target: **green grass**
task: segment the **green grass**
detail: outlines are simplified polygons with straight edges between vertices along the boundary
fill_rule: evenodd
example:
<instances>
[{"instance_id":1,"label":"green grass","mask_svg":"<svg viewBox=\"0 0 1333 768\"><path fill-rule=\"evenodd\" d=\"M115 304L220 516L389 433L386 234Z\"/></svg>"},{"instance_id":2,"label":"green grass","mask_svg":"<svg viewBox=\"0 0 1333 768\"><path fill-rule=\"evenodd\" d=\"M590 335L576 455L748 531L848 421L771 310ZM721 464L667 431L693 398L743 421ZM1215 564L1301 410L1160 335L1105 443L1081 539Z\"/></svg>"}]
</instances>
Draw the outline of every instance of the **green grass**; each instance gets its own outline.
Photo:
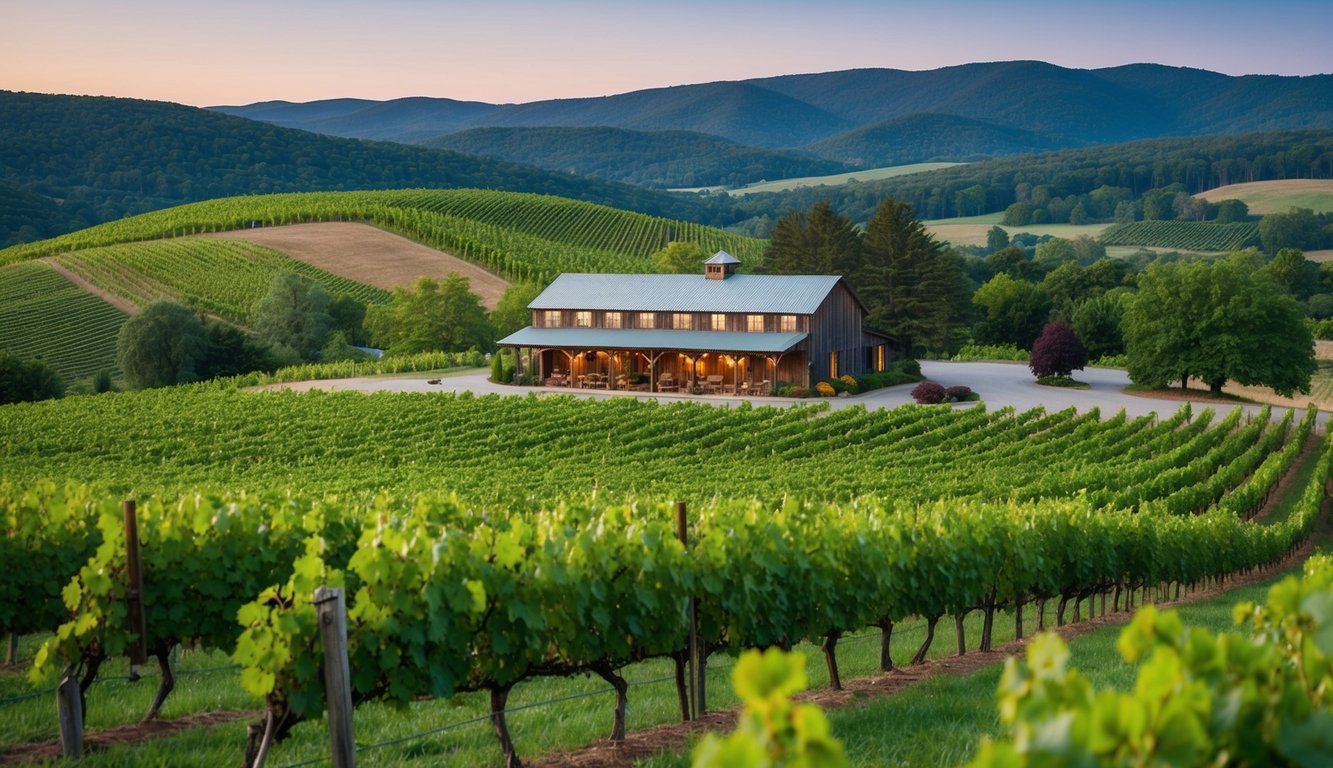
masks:
<instances>
[{"instance_id":1,"label":"green grass","mask_svg":"<svg viewBox=\"0 0 1333 768\"><path fill-rule=\"evenodd\" d=\"M819 186L839 186L854 182L868 182L956 166L961 163L945 162L929 162L886 167L824 176L802 177L752 183L743 187L725 190L731 195L738 196L768 192L783 192L802 187Z\"/></svg>"},{"instance_id":2,"label":"green grass","mask_svg":"<svg viewBox=\"0 0 1333 768\"><path fill-rule=\"evenodd\" d=\"M843 741L853 766L955 766L971 758L981 737L1001 735L994 695L1003 666L998 662L971 674L956 676L944 675L933 677L896 695L873 699L829 712L834 735ZM1094 686L1128 690L1134 681L1134 668L1122 661L1114 645L1124 624L1114 624L1070 640L1071 664L1089 677ZM1232 629L1232 606L1243 601L1262 601L1274 578L1205 601L1177 608L1185 622L1219 632ZM664 768L689 765L686 752L674 752L638 763L645 768Z\"/></svg>"},{"instance_id":3,"label":"green grass","mask_svg":"<svg viewBox=\"0 0 1333 768\"><path fill-rule=\"evenodd\" d=\"M116 337L127 316L100 298L85 292L43 263L30 262L0 268L0 349L10 350L25 358L41 357L57 371L67 385L91 377L101 370L116 372Z\"/></svg>"},{"instance_id":4,"label":"green grass","mask_svg":"<svg viewBox=\"0 0 1333 768\"><path fill-rule=\"evenodd\" d=\"M449 700L417 702L401 709L374 703L357 707L353 721L358 745L369 745L449 726L448 730L388 746L358 750L358 765L439 765L499 766L503 763L487 715L487 695L474 692ZM521 683L511 692L509 724L521 756L529 758L559 750L573 750L609 735L614 695L602 679L582 675L569 678L542 678ZM188 732L90 756L82 762L90 767L169 764L188 753L196 766L232 766L240 762L246 720ZM95 684L89 696L88 727L90 731L136 721L147 710L157 683L155 662L144 667L144 679L135 685L125 682L127 667L122 658L103 665L105 681ZM651 660L628 667L622 674L630 682L628 727L632 731L677 721L679 712L669 660ZM238 671L183 674L162 713L168 719L190 713L226 709L259 709L263 703L241 690ZM0 706L0 749L28 742L59 738L51 693L32 700ZM845 637L838 645L839 670L844 680L878 674L879 632L872 630ZM289 740L274 747L269 764L279 766L328 753L327 725L320 719L296 726ZM739 703L729 683L733 657L719 651L707 663L709 709L729 708ZM910 621L895 625L893 649L895 664L906 664L924 637L924 622ZM953 620L946 618L939 622L929 656L942 659L957 651ZM802 644L812 689L828 687L827 669L817 646ZM18 669L0 673L0 701L36 691ZM179 669L212 669L230 664L223 652L188 653L179 663ZM997 615L994 641L997 646L1013 638L1012 614ZM982 616L975 611L965 623L969 649L979 644ZM23 638L19 658L30 661L40 638ZM1025 609L1025 626L1030 633L1037 623L1034 606ZM1047 607L1047 624L1054 625L1054 600Z\"/></svg>"}]
</instances>

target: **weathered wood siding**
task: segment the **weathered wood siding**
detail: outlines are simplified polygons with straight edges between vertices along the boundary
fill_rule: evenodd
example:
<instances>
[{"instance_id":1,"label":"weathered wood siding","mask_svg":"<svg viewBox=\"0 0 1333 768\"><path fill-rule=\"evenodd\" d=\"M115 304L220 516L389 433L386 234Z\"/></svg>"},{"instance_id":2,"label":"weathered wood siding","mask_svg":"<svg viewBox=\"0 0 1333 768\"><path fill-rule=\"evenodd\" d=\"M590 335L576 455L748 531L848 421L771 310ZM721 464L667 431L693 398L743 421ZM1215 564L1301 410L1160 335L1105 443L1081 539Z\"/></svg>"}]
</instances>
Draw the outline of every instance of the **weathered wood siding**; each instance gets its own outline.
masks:
<instances>
[{"instance_id":1,"label":"weathered wood siding","mask_svg":"<svg viewBox=\"0 0 1333 768\"><path fill-rule=\"evenodd\" d=\"M837 352L838 357L838 374L858 374L866 371L866 357L862 325L863 311L858 301L843 283L839 282L824 300L811 318L806 350L810 367L810 385L830 378L831 353Z\"/></svg>"}]
</instances>

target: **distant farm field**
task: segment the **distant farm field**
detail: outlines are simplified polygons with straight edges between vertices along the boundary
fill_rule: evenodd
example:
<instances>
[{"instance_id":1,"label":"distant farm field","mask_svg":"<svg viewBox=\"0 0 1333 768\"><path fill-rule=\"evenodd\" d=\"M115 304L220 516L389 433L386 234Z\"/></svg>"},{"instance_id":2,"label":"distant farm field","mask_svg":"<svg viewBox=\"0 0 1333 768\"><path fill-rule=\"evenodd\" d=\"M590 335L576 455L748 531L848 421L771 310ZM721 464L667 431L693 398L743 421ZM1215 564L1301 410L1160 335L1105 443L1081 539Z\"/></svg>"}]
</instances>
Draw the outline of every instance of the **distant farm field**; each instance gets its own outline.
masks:
<instances>
[{"instance_id":1,"label":"distant farm field","mask_svg":"<svg viewBox=\"0 0 1333 768\"><path fill-rule=\"evenodd\" d=\"M838 186L854 182L867 182L950 167L961 164L950 162L934 162L885 167L825 176L792 178L779 180L758 182L734 189L727 189L728 194L741 196L766 192L783 192L802 187L823 186Z\"/></svg>"},{"instance_id":2,"label":"distant farm field","mask_svg":"<svg viewBox=\"0 0 1333 768\"><path fill-rule=\"evenodd\" d=\"M67 384L92 376L102 370L116 371L116 338L127 315L101 299L82 290L43 262L28 262L0 268L0 349L11 350L23 358L40 357L52 366Z\"/></svg>"},{"instance_id":3,"label":"distant farm field","mask_svg":"<svg viewBox=\"0 0 1333 768\"><path fill-rule=\"evenodd\" d=\"M440 278L450 273L457 273L468 279L472 290L487 308L493 309L509 284L506 280L476 265L441 251L369 225L350 222L324 222L238 230L213 234L209 237L253 242L273 249L323 270L355 281L387 290L400 286L409 287L420 277Z\"/></svg>"},{"instance_id":4,"label":"distant farm field","mask_svg":"<svg viewBox=\"0 0 1333 768\"><path fill-rule=\"evenodd\" d=\"M1294 207L1311 209L1316 212L1333 212L1333 180L1292 179L1292 180L1264 181L1224 186L1201 193L1197 197L1214 202L1226 199L1236 199L1245 202L1252 214L1283 213Z\"/></svg>"},{"instance_id":5,"label":"distant farm field","mask_svg":"<svg viewBox=\"0 0 1333 768\"><path fill-rule=\"evenodd\" d=\"M927 230L939 240L948 242L956 246L986 246L988 232L992 226L999 226L1012 236L1019 233L1028 233L1072 240L1082 234L1096 239L1110 224L1090 224L1084 225L1054 224L1015 226L1000 225L1003 214L993 213L979 216L923 221Z\"/></svg>"}]
</instances>

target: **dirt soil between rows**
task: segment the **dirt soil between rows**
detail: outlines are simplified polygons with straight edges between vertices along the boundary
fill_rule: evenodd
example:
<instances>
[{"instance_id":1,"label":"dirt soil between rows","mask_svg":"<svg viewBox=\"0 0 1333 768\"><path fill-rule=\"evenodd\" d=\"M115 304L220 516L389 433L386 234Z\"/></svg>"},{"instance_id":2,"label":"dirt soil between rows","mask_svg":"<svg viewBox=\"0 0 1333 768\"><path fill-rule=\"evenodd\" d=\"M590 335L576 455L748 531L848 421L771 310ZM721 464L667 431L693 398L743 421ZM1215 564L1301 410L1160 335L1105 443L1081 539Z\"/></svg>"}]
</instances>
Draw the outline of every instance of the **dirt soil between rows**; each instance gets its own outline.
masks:
<instances>
[{"instance_id":1,"label":"dirt soil between rows","mask_svg":"<svg viewBox=\"0 0 1333 768\"><path fill-rule=\"evenodd\" d=\"M469 280L472 292L477 294L487 309L494 309L509 282L476 265L439 250L366 224L350 222L323 222L237 230L206 235L223 239L246 240L277 250L291 257L340 276L388 290L399 286L410 287L421 277L441 278L450 273L458 273Z\"/></svg>"}]
</instances>

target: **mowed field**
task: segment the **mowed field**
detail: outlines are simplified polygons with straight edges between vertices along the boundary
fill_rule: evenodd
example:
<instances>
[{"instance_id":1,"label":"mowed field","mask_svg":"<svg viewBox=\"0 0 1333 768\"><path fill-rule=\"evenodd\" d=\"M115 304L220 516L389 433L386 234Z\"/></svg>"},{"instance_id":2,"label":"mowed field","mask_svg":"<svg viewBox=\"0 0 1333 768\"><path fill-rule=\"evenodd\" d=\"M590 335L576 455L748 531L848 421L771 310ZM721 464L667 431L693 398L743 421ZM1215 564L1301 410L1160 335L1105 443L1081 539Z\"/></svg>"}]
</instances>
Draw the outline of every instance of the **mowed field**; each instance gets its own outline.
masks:
<instances>
[{"instance_id":1,"label":"mowed field","mask_svg":"<svg viewBox=\"0 0 1333 768\"><path fill-rule=\"evenodd\" d=\"M994 226L999 226L1010 234L1027 233L1070 239L1083 235L1096 238L1110 225L1105 223L1081 225L1057 224L1014 226L1005 226L1000 224L1004 214L998 212L979 216L924 221L923 225L937 240L946 241L956 246L986 246L988 231Z\"/></svg>"},{"instance_id":2,"label":"mowed field","mask_svg":"<svg viewBox=\"0 0 1333 768\"><path fill-rule=\"evenodd\" d=\"M347 222L323 222L227 231L208 235L216 238L249 241L275 249L293 258L349 279L388 290L399 286L410 287L420 277L440 278L452 272L468 278L473 292L480 296L484 306L492 310L509 285L508 281L478 266L441 251L366 224Z\"/></svg>"},{"instance_id":3,"label":"mowed field","mask_svg":"<svg viewBox=\"0 0 1333 768\"><path fill-rule=\"evenodd\" d=\"M1212 202L1228 199L1236 199L1245 202L1252 214L1283 213L1294 207L1311 209L1316 212L1333 212L1333 180L1294 179L1290 180L1266 181L1230 185L1209 190L1196 196Z\"/></svg>"},{"instance_id":4,"label":"mowed field","mask_svg":"<svg viewBox=\"0 0 1333 768\"><path fill-rule=\"evenodd\" d=\"M854 181L867 182L955 166L961 164L950 162L931 162L885 167L825 176L792 178L779 180L759 182L727 191L731 195L745 195L766 192L782 192L802 187L819 186L840 186Z\"/></svg>"}]
</instances>

